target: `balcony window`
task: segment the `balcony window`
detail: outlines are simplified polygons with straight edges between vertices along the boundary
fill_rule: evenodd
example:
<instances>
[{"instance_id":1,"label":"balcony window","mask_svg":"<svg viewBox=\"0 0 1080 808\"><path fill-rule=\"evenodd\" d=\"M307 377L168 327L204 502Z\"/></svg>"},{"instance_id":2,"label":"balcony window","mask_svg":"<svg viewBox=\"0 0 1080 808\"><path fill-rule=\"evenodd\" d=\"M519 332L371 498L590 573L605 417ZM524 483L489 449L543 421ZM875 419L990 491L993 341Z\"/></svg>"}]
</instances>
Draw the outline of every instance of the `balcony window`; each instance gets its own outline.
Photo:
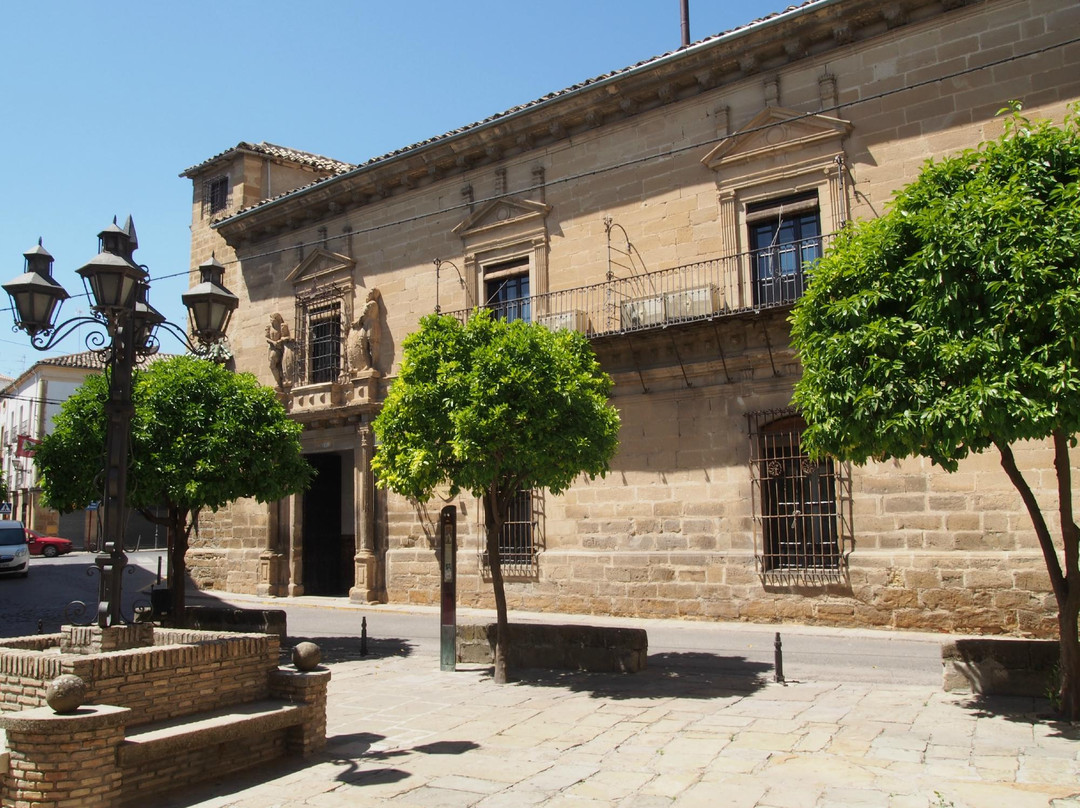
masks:
<instances>
[{"instance_id":1,"label":"balcony window","mask_svg":"<svg viewBox=\"0 0 1080 808\"><path fill-rule=\"evenodd\" d=\"M805 265L819 259L822 254L821 229L817 193L762 203L748 207L747 215L750 237L754 307L767 307L793 303L802 296L805 289Z\"/></svg>"},{"instance_id":2,"label":"balcony window","mask_svg":"<svg viewBox=\"0 0 1080 808\"><path fill-rule=\"evenodd\" d=\"M487 266L484 270L485 306L495 312L495 316L508 321L522 320L528 323L531 319L531 309L529 275L529 263L527 259L515 260Z\"/></svg>"}]
</instances>

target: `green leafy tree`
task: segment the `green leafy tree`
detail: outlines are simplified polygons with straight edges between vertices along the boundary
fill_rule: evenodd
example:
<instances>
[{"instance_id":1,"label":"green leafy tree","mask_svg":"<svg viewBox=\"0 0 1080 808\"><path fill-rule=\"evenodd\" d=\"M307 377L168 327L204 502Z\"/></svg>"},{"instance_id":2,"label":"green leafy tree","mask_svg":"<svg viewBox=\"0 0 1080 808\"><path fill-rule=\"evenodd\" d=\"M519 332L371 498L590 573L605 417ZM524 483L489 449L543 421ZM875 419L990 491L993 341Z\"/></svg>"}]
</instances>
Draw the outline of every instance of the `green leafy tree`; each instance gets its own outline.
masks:
<instances>
[{"instance_id":1,"label":"green leafy tree","mask_svg":"<svg viewBox=\"0 0 1080 808\"><path fill-rule=\"evenodd\" d=\"M235 374L210 361L182 355L154 362L134 375L132 396L134 407L127 497L129 506L139 509L148 519L167 527L170 563L169 583L173 610L182 619L185 603L185 560L190 534L202 509L215 510L239 498L252 498L265 503L305 489L312 473L301 453L299 436L302 426L290 420L271 389L260 385L252 374ZM100 498L106 422L103 405L108 393L108 377L104 375L91 376L64 404L54 423L54 430L41 441L36 455L45 503L66 513ZM167 515L161 518L150 510L164 504Z\"/></svg>"},{"instance_id":2,"label":"green leafy tree","mask_svg":"<svg viewBox=\"0 0 1080 808\"><path fill-rule=\"evenodd\" d=\"M0 502L5 502L9 501L9 492L6 479L2 473L0 473Z\"/></svg>"},{"instance_id":3,"label":"green leafy tree","mask_svg":"<svg viewBox=\"0 0 1080 808\"><path fill-rule=\"evenodd\" d=\"M886 216L848 228L813 270L809 290L793 313L793 339L805 371L793 398L808 422L803 443L809 452L858 462L921 455L952 472L968 453L997 449L1003 469L1020 494L1034 524L1059 610L1061 704L1069 718L1080 718L1080 571L1069 452L1080 426L1080 176L1080 123L1074 110L1061 126L1030 122L1014 111L1000 138L951 158L927 164L917 179L898 194ZM1057 480L1058 536L1014 459L1013 443L1031 439L1051 439Z\"/></svg>"},{"instance_id":4,"label":"green leafy tree","mask_svg":"<svg viewBox=\"0 0 1080 808\"><path fill-rule=\"evenodd\" d=\"M405 339L403 362L374 426L379 442L373 462L379 485L421 502L428 500L439 486L448 485L452 496L463 490L482 500L486 519L486 544L497 611L495 681L506 682L507 610L498 539L513 499L522 489L546 489L558 495L580 475L604 476L618 445L618 412L606 401L612 382L601 369L584 335L571 331L551 331L540 325L494 319L489 311L477 310L464 325L451 316L430 315L422 319L418 330Z\"/></svg>"}]
</instances>

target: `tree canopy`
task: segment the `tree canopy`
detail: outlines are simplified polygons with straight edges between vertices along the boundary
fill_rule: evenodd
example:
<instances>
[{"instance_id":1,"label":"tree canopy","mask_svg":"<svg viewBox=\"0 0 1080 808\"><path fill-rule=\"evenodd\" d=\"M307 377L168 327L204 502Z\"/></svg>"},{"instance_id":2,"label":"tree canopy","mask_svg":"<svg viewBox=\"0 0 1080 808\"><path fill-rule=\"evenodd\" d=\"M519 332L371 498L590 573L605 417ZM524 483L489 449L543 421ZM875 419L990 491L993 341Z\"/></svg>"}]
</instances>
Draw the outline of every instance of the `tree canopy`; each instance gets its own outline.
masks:
<instances>
[{"instance_id":1,"label":"tree canopy","mask_svg":"<svg viewBox=\"0 0 1080 808\"><path fill-rule=\"evenodd\" d=\"M1074 718L1080 710L1080 654L1077 650L1077 611L1080 606L1080 574L1068 452L1080 427L1080 239L1080 124L1074 109L1060 126L1027 120L1014 110L1000 138L953 157L929 162L915 181L899 192L886 215L846 228L812 271L808 291L792 313L792 337L805 371L793 396L808 425L802 442L809 452L857 462L922 455L950 471L969 453L996 447L1033 520L1061 612L1064 700ZM1011 454L1015 441L1053 437L1065 570L1061 567L1046 520Z\"/></svg>"},{"instance_id":2,"label":"tree canopy","mask_svg":"<svg viewBox=\"0 0 1080 808\"><path fill-rule=\"evenodd\" d=\"M174 610L183 610L184 562L189 533L202 509L215 510L237 499L250 497L265 503L305 489L312 472L302 456L299 440L300 425L290 420L271 389L260 385L252 374L234 374L218 364L185 355L157 360L134 375L132 397L134 406L127 497L129 506L145 511L164 504L167 508L172 571L170 581ZM91 501L100 499L106 421L103 406L108 396L107 374L92 376L67 400L54 420L54 430L41 441L35 456L46 504L64 512L84 508Z\"/></svg>"},{"instance_id":3,"label":"tree canopy","mask_svg":"<svg viewBox=\"0 0 1080 808\"><path fill-rule=\"evenodd\" d=\"M405 339L402 367L373 426L379 442L372 465L381 486L419 501L428 500L439 486L449 486L452 496L462 489L483 499L486 514L487 544L500 627L496 650L496 679L506 679L500 663L505 636L506 608L499 562L498 536L513 497L522 489L545 489L557 494L567 489L578 475L605 475L618 444L619 417L607 398L613 383L601 369L584 335L574 331L552 331L540 325L497 320L487 310L477 310L464 325L452 316L429 315L421 320L420 329Z\"/></svg>"}]
</instances>

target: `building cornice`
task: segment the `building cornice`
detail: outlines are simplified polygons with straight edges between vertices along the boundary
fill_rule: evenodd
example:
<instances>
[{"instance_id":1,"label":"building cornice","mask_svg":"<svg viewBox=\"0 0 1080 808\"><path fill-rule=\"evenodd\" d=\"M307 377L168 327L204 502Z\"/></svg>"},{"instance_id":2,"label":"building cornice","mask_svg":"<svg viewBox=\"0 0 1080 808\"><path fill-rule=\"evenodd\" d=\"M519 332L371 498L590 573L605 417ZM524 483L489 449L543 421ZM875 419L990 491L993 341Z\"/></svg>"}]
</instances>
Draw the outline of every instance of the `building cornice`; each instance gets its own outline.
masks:
<instances>
[{"instance_id":1,"label":"building cornice","mask_svg":"<svg viewBox=\"0 0 1080 808\"><path fill-rule=\"evenodd\" d=\"M816 58L910 24L924 21L962 7L994 2L990 0L814 0L748 25L550 95L463 128L395 152L240 211L212 225L233 248L317 223L345 212L459 174L558 143L562 140L727 86L756 75L767 76L803 59Z\"/></svg>"}]
</instances>

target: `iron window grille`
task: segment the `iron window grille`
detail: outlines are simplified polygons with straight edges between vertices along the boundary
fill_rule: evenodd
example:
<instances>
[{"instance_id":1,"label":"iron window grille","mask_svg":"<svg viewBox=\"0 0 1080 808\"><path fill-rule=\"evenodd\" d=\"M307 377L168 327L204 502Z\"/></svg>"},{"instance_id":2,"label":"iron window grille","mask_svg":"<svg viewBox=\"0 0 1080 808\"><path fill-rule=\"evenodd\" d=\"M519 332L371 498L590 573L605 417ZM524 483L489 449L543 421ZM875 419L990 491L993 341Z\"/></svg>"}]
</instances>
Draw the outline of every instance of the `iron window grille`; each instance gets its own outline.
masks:
<instances>
[{"instance_id":1,"label":"iron window grille","mask_svg":"<svg viewBox=\"0 0 1080 808\"><path fill-rule=\"evenodd\" d=\"M501 566L504 577L519 578L535 578L538 574L537 556L542 544L542 526L544 522L544 497L542 491L524 489L519 491L511 502L507 519L502 526L499 538L499 550ZM481 553L481 566L486 575L490 575L490 560L487 552L484 548ZM485 535L486 526L482 520L479 526L481 536ZM481 514L483 509L477 509Z\"/></svg>"},{"instance_id":2,"label":"iron window grille","mask_svg":"<svg viewBox=\"0 0 1080 808\"><path fill-rule=\"evenodd\" d=\"M851 526L851 465L829 459L813 460L801 448L801 437L806 424L794 409L748 412L755 554L758 571L766 580L802 584L827 583L840 580L845 571L853 537Z\"/></svg>"},{"instance_id":3,"label":"iron window grille","mask_svg":"<svg viewBox=\"0 0 1080 808\"><path fill-rule=\"evenodd\" d=\"M300 348L298 360L298 376L302 384L316 384L337 381L342 367L342 331L345 291L337 287L326 287L309 296L296 298L296 324L297 344Z\"/></svg>"},{"instance_id":4,"label":"iron window grille","mask_svg":"<svg viewBox=\"0 0 1080 808\"><path fill-rule=\"evenodd\" d=\"M230 192L228 176L218 176L204 182L203 190L202 211L203 216L211 215L227 209L230 203Z\"/></svg>"}]
</instances>

